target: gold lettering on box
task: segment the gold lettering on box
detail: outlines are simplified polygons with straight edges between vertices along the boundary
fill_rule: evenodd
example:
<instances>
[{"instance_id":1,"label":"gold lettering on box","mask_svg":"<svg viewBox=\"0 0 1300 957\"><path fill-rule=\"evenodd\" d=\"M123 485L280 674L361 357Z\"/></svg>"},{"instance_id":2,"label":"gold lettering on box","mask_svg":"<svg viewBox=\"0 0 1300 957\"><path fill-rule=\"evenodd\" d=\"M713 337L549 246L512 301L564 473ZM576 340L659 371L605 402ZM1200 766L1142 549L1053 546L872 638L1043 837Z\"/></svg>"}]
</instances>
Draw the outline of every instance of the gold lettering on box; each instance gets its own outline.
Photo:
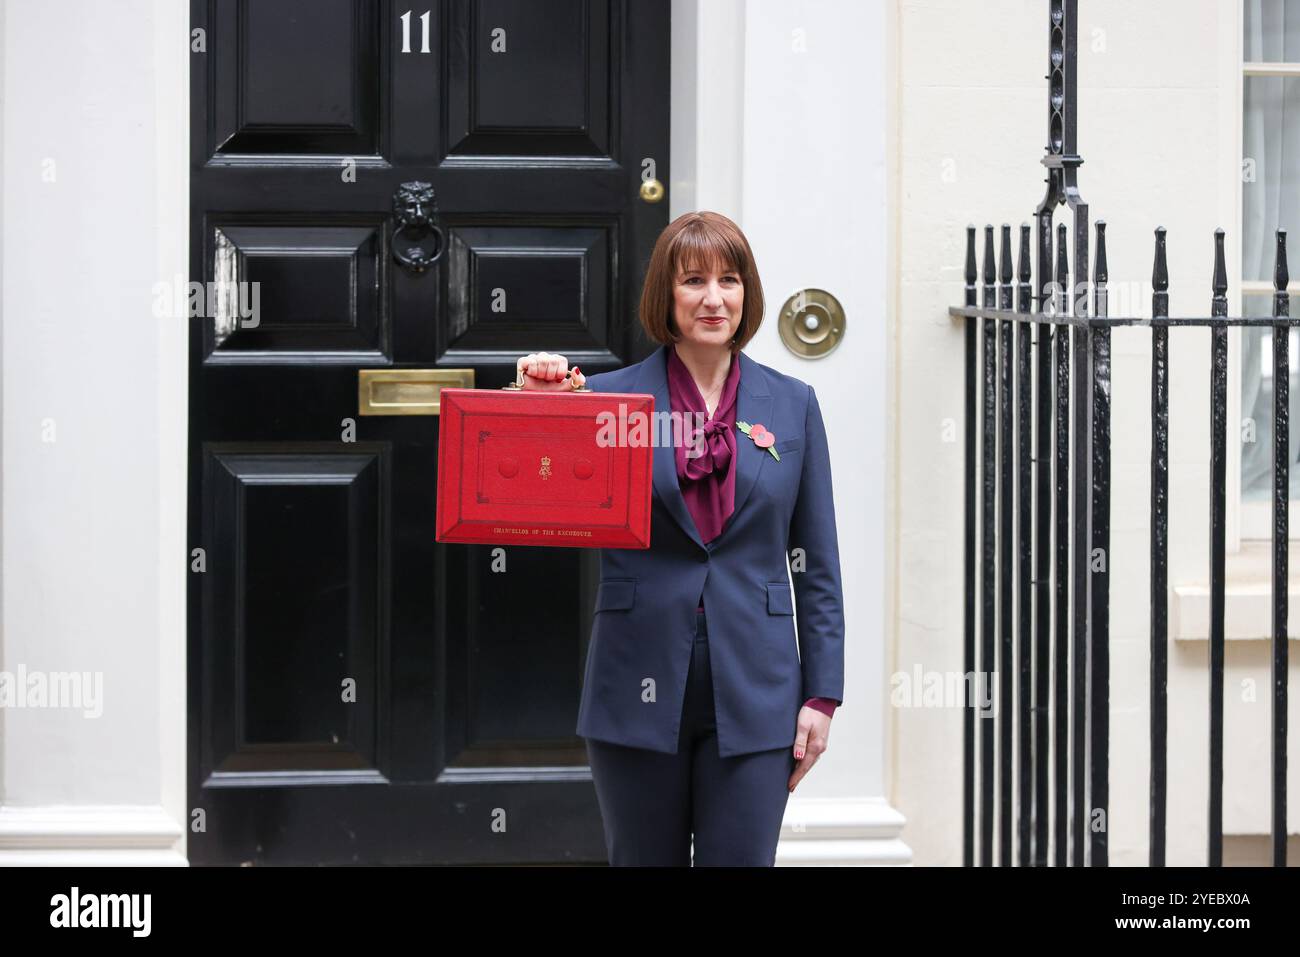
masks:
<instances>
[{"instance_id":1,"label":"gold lettering on box","mask_svg":"<svg viewBox=\"0 0 1300 957\"><path fill-rule=\"evenodd\" d=\"M494 534L512 534L552 536L593 537L593 532L589 530L571 529L538 529L514 528L495 526L491 529Z\"/></svg>"}]
</instances>

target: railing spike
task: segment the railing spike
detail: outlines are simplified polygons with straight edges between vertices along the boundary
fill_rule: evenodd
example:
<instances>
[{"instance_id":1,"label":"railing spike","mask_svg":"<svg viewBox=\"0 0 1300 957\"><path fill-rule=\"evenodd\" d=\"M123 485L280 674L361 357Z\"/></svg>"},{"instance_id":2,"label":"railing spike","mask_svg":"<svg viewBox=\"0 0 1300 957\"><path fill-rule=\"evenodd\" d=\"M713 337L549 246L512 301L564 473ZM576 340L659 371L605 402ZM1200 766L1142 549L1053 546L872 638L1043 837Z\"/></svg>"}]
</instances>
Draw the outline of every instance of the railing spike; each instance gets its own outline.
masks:
<instances>
[{"instance_id":1,"label":"railing spike","mask_svg":"<svg viewBox=\"0 0 1300 957\"><path fill-rule=\"evenodd\" d=\"M1104 317L1108 315L1108 271L1105 232L1106 225L1105 221L1099 219L1095 224L1096 246L1096 256L1094 261L1093 282L1093 297L1094 301L1093 314L1099 317Z\"/></svg>"},{"instance_id":2,"label":"railing spike","mask_svg":"<svg viewBox=\"0 0 1300 957\"><path fill-rule=\"evenodd\" d=\"M1005 285L1009 285L1013 276L1012 258L1011 253L1010 225L1005 223L1001 227L1000 268L1000 282Z\"/></svg>"},{"instance_id":3,"label":"railing spike","mask_svg":"<svg viewBox=\"0 0 1300 957\"><path fill-rule=\"evenodd\" d=\"M1166 250L1166 229L1162 226L1155 229L1155 252L1153 272L1153 287L1158 293L1167 291L1169 284Z\"/></svg>"},{"instance_id":4,"label":"railing spike","mask_svg":"<svg viewBox=\"0 0 1300 957\"><path fill-rule=\"evenodd\" d=\"M1213 283L1214 301L1218 301L1222 299L1225 306L1225 311L1219 314L1226 315L1226 302L1227 280L1224 247L1225 232L1221 226L1215 230L1215 257Z\"/></svg>"},{"instance_id":5,"label":"railing spike","mask_svg":"<svg viewBox=\"0 0 1300 957\"><path fill-rule=\"evenodd\" d=\"M1289 272L1286 245L1286 228L1278 228L1276 232L1276 243L1274 281L1275 291L1281 292L1286 290L1289 283Z\"/></svg>"},{"instance_id":6,"label":"railing spike","mask_svg":"<svg viewBox=\"0 0 1300 957\"><path fill-rule=\"evenodd\" d=\"M1033 293L1031 284L1032 274L1032 265L1030 261L1030 246L1031 226L1027 223L1022 223L1020 227L1018 302L1019 311L1027 313L1033 311Z\"/></svg>"},{"instance_id":7,"label":"railing spike","mask_svg":"<svg viewBox=\"0 0 1300 957\"><path fill-rule=\"evenodd\" d=\"M965 276L966 284L971 285L976 283L978 276L976 253L976 226L968 223L967 230Z\"/></svg>"},{"instance_id":8,"label":"railing spike","mask_svg":"<svg viewBox=\"0 0 1300 957\"><path fill-rule=\"evenodd\" d=\"M994 255L994 227L990 224L986 224L985 229L984 258L984 285L992 285L996 279L996 267Z\"/></svg>"},{"instance_id":9,"label":"railing spike","mask_svg":"<svg viewBox=\"0 0 1300 957\"><path fill-rule=\"evenodd\" d=\"M1096 258L1094 264L1094 284L1099 285L1106 283L1108 279L1108 271L1106 249L1105 232L1106 222L1100 219L1095 223L1096 243Z\"/></svg>"}]
</instances>

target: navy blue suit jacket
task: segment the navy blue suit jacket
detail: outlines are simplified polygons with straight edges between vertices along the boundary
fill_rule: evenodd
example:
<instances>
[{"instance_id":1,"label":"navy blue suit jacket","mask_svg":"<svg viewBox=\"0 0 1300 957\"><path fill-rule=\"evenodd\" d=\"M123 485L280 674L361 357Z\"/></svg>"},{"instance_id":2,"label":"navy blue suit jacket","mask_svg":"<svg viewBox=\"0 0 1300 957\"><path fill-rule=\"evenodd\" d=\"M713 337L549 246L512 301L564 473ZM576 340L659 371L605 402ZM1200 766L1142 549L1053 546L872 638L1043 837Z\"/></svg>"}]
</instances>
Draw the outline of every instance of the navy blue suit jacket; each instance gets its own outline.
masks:
<instances>
[{"instance_id":1,"label":"navy blue suit jacket","mask_svg":"<svg viewBox=\"0 0 1300 957\"><path fill-rule=\"evenodd\" d=\"M601 549L600 576L577 725L579 736L675 754L701 594L706 608L719 754L724 757L794 745L800 706L809 696L843 700L844 624L841 575L827 438L816 394L809 384L754 361L742 352L736 419L750 424L761 423L775 435L779 462L737 428L735 510L718 538L704 545L679 487L672 446L654 446L651 545L650 549ZM657 414L670 411L665 345L640 363L587 377L586 385L596 392L652 393Z\"/></svg>"}]
</instances>

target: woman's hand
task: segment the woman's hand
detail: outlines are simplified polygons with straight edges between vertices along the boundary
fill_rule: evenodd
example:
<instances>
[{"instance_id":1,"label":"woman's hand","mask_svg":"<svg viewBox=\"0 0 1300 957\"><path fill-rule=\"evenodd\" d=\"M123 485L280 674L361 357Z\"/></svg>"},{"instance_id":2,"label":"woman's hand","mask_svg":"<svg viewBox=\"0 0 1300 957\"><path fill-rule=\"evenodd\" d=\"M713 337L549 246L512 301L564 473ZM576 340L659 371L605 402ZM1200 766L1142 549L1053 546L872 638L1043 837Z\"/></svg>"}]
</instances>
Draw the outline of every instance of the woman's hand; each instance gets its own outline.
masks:
<instances>
[{"instance_id":1,"label":"woman's hand","mask_svg":"<svg viewBox=\"0 0 1300 957\"><path fill-rule=\"evenodd\" d=\"M794 746L794 756L799 761L787 785L792 794L799 782L813 766L827 747L831 717L811 707L802 707L799 713L797 737Z\"/></svg>"},{"instance_id":2,"label":"woman's hand","mask_svg":"<svg viewBox=\"0 0 1300 957\"><path fill-rule=\"evenodd\" d=\"M576 367L569 369L566 358L562 355L541 352L520 357L517 361L517 373L522 373L522 388L526 390L541 391L570 391L583 386L586 378Z\"/></svg>"}]
</instances>

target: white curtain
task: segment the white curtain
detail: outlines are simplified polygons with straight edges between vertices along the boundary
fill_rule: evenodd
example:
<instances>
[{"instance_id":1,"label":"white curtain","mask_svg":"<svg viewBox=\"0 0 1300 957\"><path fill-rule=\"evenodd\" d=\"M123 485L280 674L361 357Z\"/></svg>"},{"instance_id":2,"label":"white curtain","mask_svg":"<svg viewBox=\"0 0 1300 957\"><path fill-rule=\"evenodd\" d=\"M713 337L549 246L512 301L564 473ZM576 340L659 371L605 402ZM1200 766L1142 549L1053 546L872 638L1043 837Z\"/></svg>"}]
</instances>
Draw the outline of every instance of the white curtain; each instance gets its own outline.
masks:
<instances>
[{"instance_id":1,"label":"white curtain","mask_svg":"<svg viewBox=\"0 0 1300 957\"><path fill-rule=\"evenodd\" d=\"M1242 279L1272 281L1276 228L1288 229L1288 258L1294 275L1300 275L1300 130L1300 77L1246 77L1244 87L1243 160L1254 162L1254 180L1243 181ZM1242 442L1242 493L1246 500L1268 500L1271 495L1272 415L1271 330L1244 330L1243 335L1242 415L1255 421L1255 442ZM1248 62L1300 62L1300 0L1245 0L1244 59ZM1300 468L1295 467L1300 454L1296 393L1300 388L1300 376L1293 372L1289 377L1292 414L1290 418L1291 498L1300 497ZM1243 306L1246 315L1271 314L1271 295L1246 297ZM1291 368L1297 368L1297 337L1293 332L1290 342ZM1300 295L1292 299L1291 314L1296 316L1300 303Z\"/></svg>"}]
</instances>

